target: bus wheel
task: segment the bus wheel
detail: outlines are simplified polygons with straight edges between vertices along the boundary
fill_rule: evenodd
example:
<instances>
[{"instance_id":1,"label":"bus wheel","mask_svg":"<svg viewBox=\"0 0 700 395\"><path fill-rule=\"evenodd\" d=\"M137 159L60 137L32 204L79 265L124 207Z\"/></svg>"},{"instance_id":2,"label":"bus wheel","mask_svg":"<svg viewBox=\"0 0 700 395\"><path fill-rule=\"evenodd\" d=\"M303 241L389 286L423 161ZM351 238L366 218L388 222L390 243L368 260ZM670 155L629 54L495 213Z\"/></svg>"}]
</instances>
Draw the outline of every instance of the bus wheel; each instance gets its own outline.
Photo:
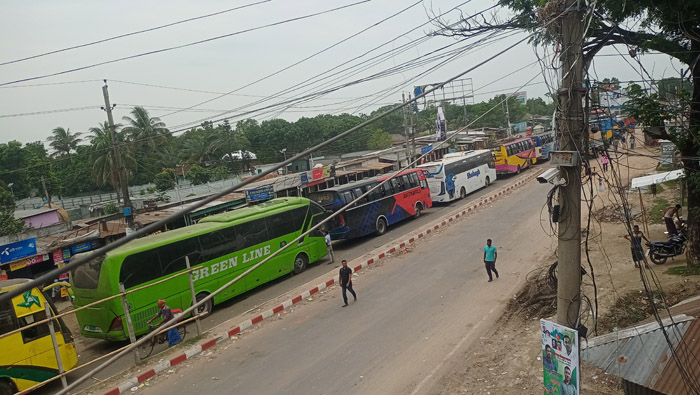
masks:
<instances>
[{"instance_id":1,"label":"bus wheel","mask_svg":"<svg viewBox=\"0 0 700 395\"><path fill-rule=\"evenodd\" d=\"M378 218L376 224L376 234L378 235L382 235L386 233L387 227L387 223L385 219L383 218Z\"/></svg>"},{"instance_id":2,"label":"bus wheel","mask_svg":"<svg viewBox=\"0 0 700 395\"><path fill-rule=\"evenodd\" d=\"M8 380L10 379L0 379L0 395L11 395L17 392L17 391L14 387L14 385Z\"/></svg>"},{"instance_id":3,"label":"bus wheel","mask_svg":"<svg viewBox=\"0 0 700 395\"><path fill-rule=\"evenodd\" d=\"M488 187L490 184L490 178L487 176L485 179L485 187Z\"/></svg>"},{"instance_id":4,"label":"bus wheel","mask_svg":"<svg viewBox=\"0 0 700 395\"><path fill-rule=\"evenodd\" d=\"M416 218L416 219L420 217L422 213L422 206L419 202L415 207L415 211L414 218Z\"/></svg>"},{"instance_id":5,"label":"bus wheel","mask_svg":"<svg viewBox=\"0 0 700 395\"><path fill-rule=\"evenodd\" d=\"M466 196L466 191L464 187L462 187L460 191L460 199L464 199Z\"/></svg>"},{"instance_id":6,"label":"bus wheel","mask_svg":"<svg viewBox=\"0 0 700 395\"><path fill-rule=\"evenodd\" d=\"M303 272L306 268L308 264L308 259L306 255L302 253L296 256L294 262L294 272L295 274L299 274Z\"/></svg>"},{"instance_id":7,"label":"bus wheel","mask_svg":"<svg viewBox=\"0 0 700 395\"><path fill-rule=\"evenodd\" d=\"M213 307L213 303L212 299L209 299L208 301L201 305L196 309L197 314L199 315L203 315L204 317L208 316L211 312ZM200 301L210 294L206 293L201 293L196 295L196 299L198 303Z\"/></svg>"}]
</instances>

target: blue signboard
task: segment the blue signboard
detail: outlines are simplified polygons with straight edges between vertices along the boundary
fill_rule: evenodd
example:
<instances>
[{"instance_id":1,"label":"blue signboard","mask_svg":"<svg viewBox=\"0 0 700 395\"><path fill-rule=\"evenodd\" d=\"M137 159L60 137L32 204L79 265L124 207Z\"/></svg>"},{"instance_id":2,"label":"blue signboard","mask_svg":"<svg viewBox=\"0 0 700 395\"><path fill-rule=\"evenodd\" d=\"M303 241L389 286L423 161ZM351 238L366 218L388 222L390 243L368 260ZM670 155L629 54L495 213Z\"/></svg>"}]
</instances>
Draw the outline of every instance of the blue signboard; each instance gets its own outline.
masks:
<instances>
[{"instance_id":1,"label":"blue signboard","mask_svg":"<svg viewBox=\"0 0 700 395\"><path fill-rule=\"evenodd\" d=\"M91 249L91 245L90 242L87 242L83 243L71 246L71 251L73 255L76 254L87 251Z\"/></svg>"},{"instance_id":2,"label":"blue signboard","mask_svg":"<svg viewBox=\"0 0 700 395\"><path fill-rule=\"evenodd\" d=\"M274 198L274 189L272 185L268 185L262 187L246 190L246 200L249 202L253 202L260 201L269 200Z\"/></svg>"},{"instance_id":3,"label":"blue signboard","mask_svg":"<svg viewBox=\"0 0 700 395\"><path fill-rule=\"evenodd\" d=\"M301 173L300 178L301 176L301 181L302 185L304 185L308 184L308 177L307 173L303 172L305 173Z\"/></svg>"},{"instance_id":4,"label":"blue signboard","mask_svg":"<svg viewBox=\"0 0 700 395\"><path fill-rule=\"evenodd\" d=\"M421 154L425 154L429 152L433 149L433 145L432 144L421 148Z\"/></svg>"},{"instance_id":5,"label":"blue signboard","mask_svg":"<svg viewBox=\"0 0 700 395\"><path fill-rule=\"evenodd\" d=\"M0 246L0 263L6 263L15 261L24 258L37 255L36 242L35 238L28 239Z\"/></svg>"}]
</instances>

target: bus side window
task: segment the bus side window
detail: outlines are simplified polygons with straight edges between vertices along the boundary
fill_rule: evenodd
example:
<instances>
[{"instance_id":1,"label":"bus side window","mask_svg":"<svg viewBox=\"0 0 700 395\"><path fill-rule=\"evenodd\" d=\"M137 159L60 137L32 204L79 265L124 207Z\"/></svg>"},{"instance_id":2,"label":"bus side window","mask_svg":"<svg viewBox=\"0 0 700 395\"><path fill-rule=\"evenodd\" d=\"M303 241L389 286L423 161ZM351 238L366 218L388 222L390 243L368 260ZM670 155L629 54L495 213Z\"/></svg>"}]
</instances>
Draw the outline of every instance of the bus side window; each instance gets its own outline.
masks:
<instances>
[{"instance_id":1,"label":"bus side window","mask_svg":"<svg viewBox=\"0 0 700 395\"><path fill-rule=\"evenodd\" d=\"M162 268L162 275L166 276L182 270L186 269L186 265L185 256L189 257L190 266L196 265L202 262L202 255L199 243L199 239L195 237L159 247L158 252Z\"/></svg>"},{"instance_id":2,"label":"bus side window","mask_svg":"<svg viewBox=\"0 0 700 395\"><path fill-rule=\"evenodd\" d=\"M396 178L391 178L390 181L393 190L393 194L395 194L401 192L402 190L400 187L399 183Z\"/></svg>"},{"instance_id":3,"label":"bus side window","mask_svg":"<svg viewBox=\"0 0 700 395\"><path fill-rule=\"evenodd\" d=\"M153 249L127 256L124 260L120 272L120 281L127 289L155 279L161 276L161 269L159 257L157 249Z\"/></svg>"},{"instance_id":4,"label":"bus side window","mask_svg":"<svg viewBox=\"0 0 700 395\"><path fill-rule=\"evenodd\" d=\"M392 196L393 194L392 188L392 184L391 180L382 185L383 195L386 196Z\"/></svg>"},{"instance_id":5,"label":"bus side window","mask_svg":"<svg viewBox=\"0 0 700 395\"><path fill-rule=\"evenodd\" d=\"M414 172L408 174L409 183L411 188L413 188L418 187L419 183L418 182L418 177L416 173Z\"/></svg>"},{"instance_id":6,"label":"bus side window","mask_svg":"<svg viewBox=\"0 0 700 395\"><path fill-rule=\"evenodd\" d=\"M342 192L342 194L345 204L348 204L354 200L354 198L352 192L353 191L346 191Z\"/></svg>"},{"instance_id":7,"label":"bus side window","mask_svg":"<svg viewBox=\"0 0 700 395\"><path fill-rule=\"evenodd\" d=\"M243 241L240 246L240 249L244 249L267 241L271 238L268 237L268 230L266 226L266 222L264 218L255 220L236 226L236 233Z\"/></svg>"},{"instance_id":8,"label":"bus side window","mask_svg":"<svg viewBox=\"0 0 700 395\"><path fill-rule=\"evenodd\" d=\"M50 335L48 325L38 325L21 331L23 342L25 344L30 342ZM46 319L46 312L42 310L30 315L25 316L18 319L20 327L26 326L42 320ZM54 329L58 329L54 323Z\"/></svg>"},{"instance_id":9,"label":"bus side window","mask_svg":"<svg viewBox=\"0 0 700 395\"><path fill-rule=\"evenodd\" d=\"M267 231L270 239L281 237L289 234L294 232L299 228L295 228L294 219L290 211L286 211L265 217L265 221L267 226Z\"/></svg>"},{"instance_id":10,"label":"bus side window","mask_svg":"<svg viewBox=\"0 0 700 395\"><path fill-rule=\"evenodd\" d=\"M0 304L0 335L18 329L19 327L12 304L8 301Z\"/></svg>"},{"instance_id":11,"label":"bus side window","mask_svg":"<svg viewBox=\"0 0 700 395\"><path fill-rule=\"evenodd\" d=\"M316 229L310 233L309 233L308 237L323 237L325 236L323 232L324 231L325 231L328 223L327 223ZM317 214L312 217L311 226L311 227L315 226L320 222L325 219L326 216L322 213L321 214Z\"/></svg>"},{"instance_id":12,"label":"bus side window","mask_svg":"<svg viewBox=\"0 0 700 395\"><path fill-rule=\"evenodd\" d=\"M355 188L354 191L353 191L356 198L360 196L364 193L361 188ZM362 198L355 203L358 205L359 205L363 204L367 202L367 197L364 197Z\"/></svg>"}]
</instances>

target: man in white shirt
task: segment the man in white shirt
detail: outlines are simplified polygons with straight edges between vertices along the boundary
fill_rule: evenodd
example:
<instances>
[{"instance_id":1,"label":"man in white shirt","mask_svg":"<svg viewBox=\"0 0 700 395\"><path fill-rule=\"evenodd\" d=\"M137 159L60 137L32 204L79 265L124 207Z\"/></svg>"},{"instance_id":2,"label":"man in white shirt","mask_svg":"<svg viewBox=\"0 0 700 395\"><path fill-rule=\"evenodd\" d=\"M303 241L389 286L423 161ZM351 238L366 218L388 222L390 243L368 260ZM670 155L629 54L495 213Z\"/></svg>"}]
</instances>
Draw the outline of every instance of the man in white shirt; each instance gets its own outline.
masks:
<instances>
[{"instance_id":1,"label":"man in white shirt","mask_svg":"<svg viewBox=\"0 0 700 395\"><path fill-rule=\"evenodd\" d=\"M328 253L330 257L330 262L327 264L331 264L334 263L334 255L331 238L328 232L325 232L325 241L327 248Z\"/></svg>"}]
</instances>

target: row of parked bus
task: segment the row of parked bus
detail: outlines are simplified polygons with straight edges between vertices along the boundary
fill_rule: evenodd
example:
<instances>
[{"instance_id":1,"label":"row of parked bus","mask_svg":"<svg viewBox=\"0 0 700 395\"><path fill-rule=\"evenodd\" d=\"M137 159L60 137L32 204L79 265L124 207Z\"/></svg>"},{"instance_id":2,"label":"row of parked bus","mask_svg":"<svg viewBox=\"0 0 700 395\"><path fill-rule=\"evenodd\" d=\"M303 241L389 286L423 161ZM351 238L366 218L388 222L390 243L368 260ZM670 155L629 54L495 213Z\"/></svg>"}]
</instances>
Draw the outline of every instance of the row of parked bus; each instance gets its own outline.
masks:
<instances>
[{"instance_id":1,"label":"row of parked bus","mask_svg":"<svg viewBox=\"0 0 700 395\"><path fill-rule=\"evenodd\" d=\"M386 233L388 227L405 219L418 217L435 203L444 203L459 199L494 182L498 174L515 173L547 157L550 150L545 136L539 140L530 138L511 141L489 150L449 153L438 161L423 164L416 168L403 171L393 178L387 175L338 186L309 194L309 199L297 197L281 198L205 218L193 225L134 240L103 255L87 252L88 263L72 271L70 277L76 308L119 294L121 283L128 292L127 298L135 336L149 333L148 321L158 310L156 300L165 298L170 309L186 310L193 302L187 276L179 276L167 281L163 280L186 270L188 262L194 269L195 300L201 299L288 244L332 213L361 198L334 218L325 229L336 240ZM21 390L59 373L51 347L36 348L40 341L44 347L51 340L44 326L20 331L0 339L0 349L13 351L4 354L0 361L0 393ZM300 273L310 264L327 255L323 231L314 231L218 295L199 311L208 314L213 306L291 272ZM129 340L122 302L117 297L79 311L77 317L81 334L86 337L117 341ZM36 289L12 300L12 306L0 306L0 334L19 329L45 317L43 295ZM72 351L64 359L67 369L76 365L70 332L61 321L56 326L62 350ZM19 284L0 284L0 293L4 292Z\"/></svg>"}]
</instances>

